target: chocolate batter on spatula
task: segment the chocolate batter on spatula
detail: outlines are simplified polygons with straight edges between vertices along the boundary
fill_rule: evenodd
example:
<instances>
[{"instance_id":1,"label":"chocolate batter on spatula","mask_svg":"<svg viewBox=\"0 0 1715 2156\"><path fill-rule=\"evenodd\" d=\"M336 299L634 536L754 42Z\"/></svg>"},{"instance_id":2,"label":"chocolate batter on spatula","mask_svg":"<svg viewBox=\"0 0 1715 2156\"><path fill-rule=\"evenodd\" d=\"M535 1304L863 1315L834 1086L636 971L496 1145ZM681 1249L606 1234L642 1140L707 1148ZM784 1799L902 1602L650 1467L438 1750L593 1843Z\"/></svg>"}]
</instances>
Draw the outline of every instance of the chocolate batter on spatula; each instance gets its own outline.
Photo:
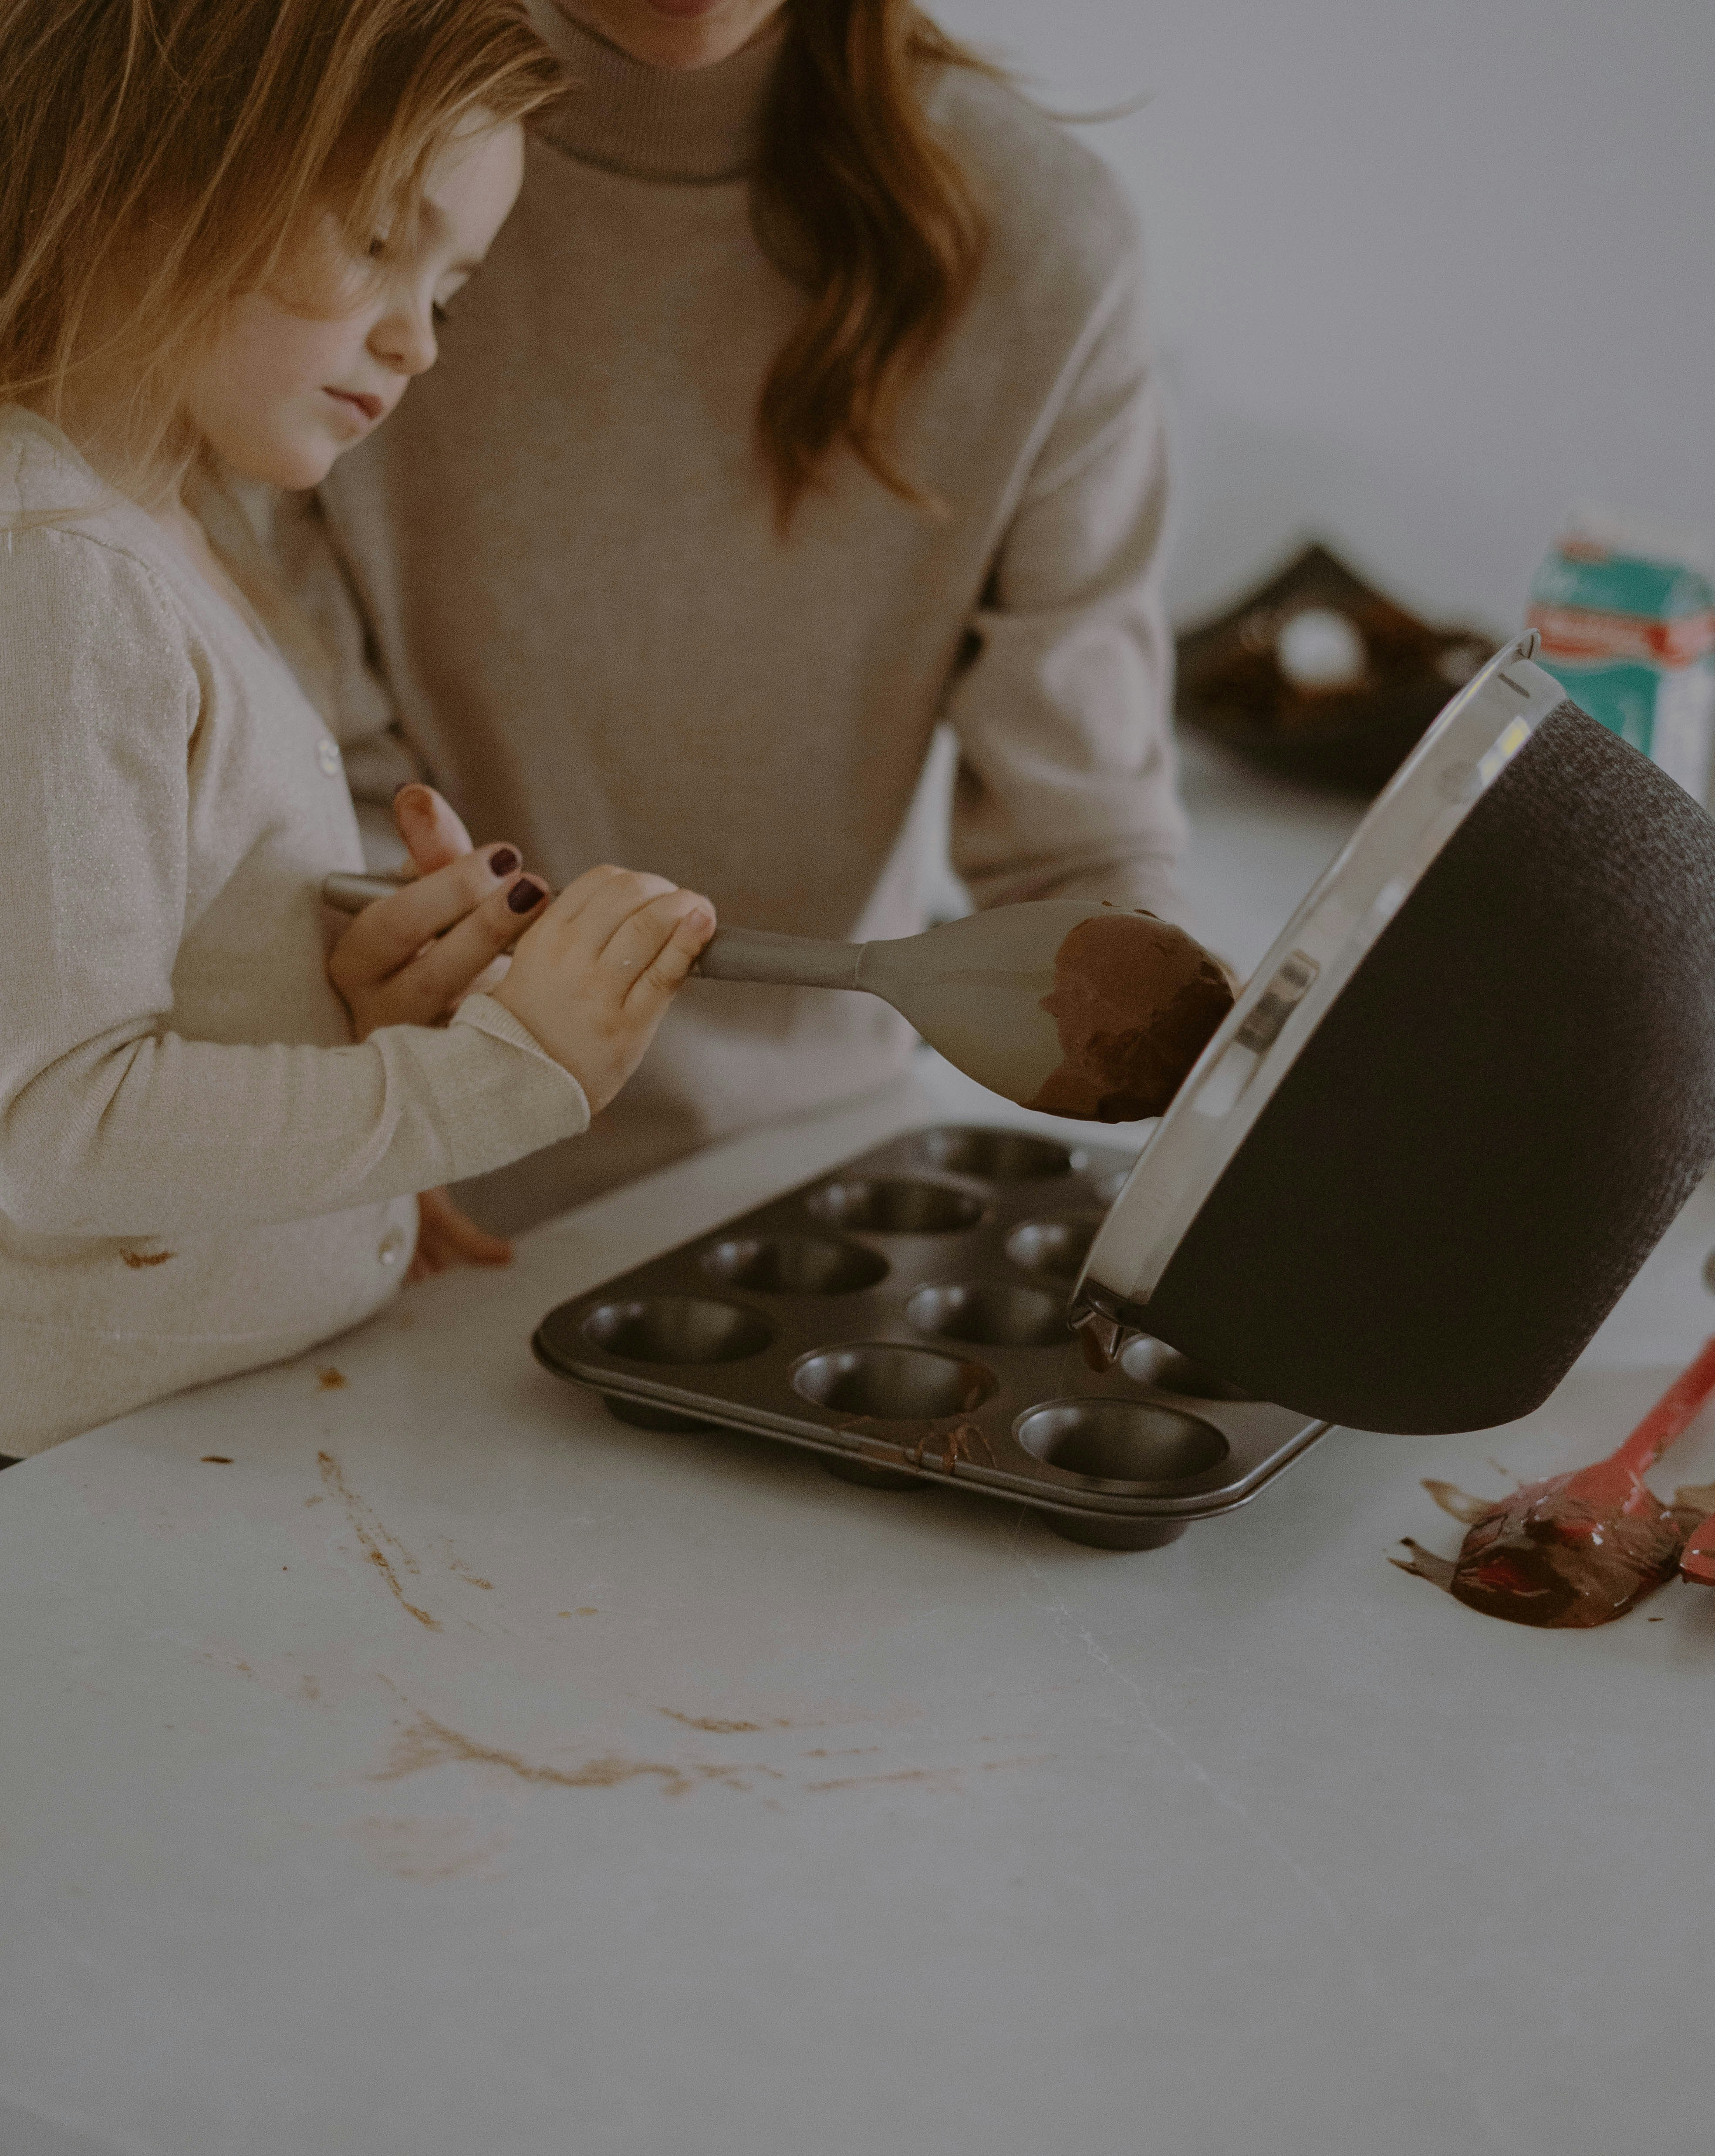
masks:
<instances>
[{"instance_id":1,"label":"chocolate batter on spatula","mask_svg":"<svg viewBox=\"0 0 1715 2156\"><path fill-rule=\"evenodd\" d=\"M1234 1003L1230 985L1208 952L1184 932L1147 913L1114 911L1086 920L1068 934L1056 955L1053 989L1041 1007L1055 1019L1063 1061L1028 1107L1071 1118L1114 1123L1161 1115Z\"/></svg>"}]
</instances>

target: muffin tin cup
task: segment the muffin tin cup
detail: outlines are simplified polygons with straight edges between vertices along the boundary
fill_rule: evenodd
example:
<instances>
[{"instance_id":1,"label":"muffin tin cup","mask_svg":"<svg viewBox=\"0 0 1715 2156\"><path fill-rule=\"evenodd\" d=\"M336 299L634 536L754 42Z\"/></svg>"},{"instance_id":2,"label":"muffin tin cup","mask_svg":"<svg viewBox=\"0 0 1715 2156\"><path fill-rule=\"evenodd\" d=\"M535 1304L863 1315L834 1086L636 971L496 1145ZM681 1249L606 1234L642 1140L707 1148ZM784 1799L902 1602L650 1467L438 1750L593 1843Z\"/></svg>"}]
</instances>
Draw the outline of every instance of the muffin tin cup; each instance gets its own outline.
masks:
<instances>
[{"instance_id":1,"label":"muffin tin cup","mask_svg":"<svg viewBox=\"0 0 1715 2156\"><path fill-rule=\"evenodd\" d=\"M688 1434L737 1428L815 1450L832 1473L878 1491L947 1486L1033 1507L1057 1532L1098 1548L1150 1548L1176 1538L1189 1522L1241 1505L1308 1447L1327 1426L1237 1391L1162 1342L1133 1342L1122 1366L1097 1375L1064 1317L1072 1281L1128 1158L1114 1148L1075 1147L1003 1127L936 1127L905 1134L553 1310L541 1323L533 1346L546 1368L597 1390L624 1422Z\"/></svg>"}]
</instances>

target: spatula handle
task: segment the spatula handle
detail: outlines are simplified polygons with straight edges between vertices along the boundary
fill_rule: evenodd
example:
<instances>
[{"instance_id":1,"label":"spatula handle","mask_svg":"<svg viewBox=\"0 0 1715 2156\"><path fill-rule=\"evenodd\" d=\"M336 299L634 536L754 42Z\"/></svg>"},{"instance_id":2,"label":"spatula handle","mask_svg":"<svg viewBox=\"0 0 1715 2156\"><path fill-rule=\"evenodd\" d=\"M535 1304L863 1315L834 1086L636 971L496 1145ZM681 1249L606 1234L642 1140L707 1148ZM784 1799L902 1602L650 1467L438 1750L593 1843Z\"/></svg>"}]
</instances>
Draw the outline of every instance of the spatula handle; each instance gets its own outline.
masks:
<instances>
[{"instance_id":1,"label":"spatula handle","mask_svg":"<svg viewBox=\"0 0 1715 2156\"><path fill-rule=\"evenodd\" d=\"M718 928L691 970L703 978L729 981L845 988L858 988L857 972L864 946L743 928ZM403 887L399 877L335 873L323 880L323 901L337 911L352 913Z\"/></svg>"},{"instance_id":2,"label":"spatula handle","mask_svg":"<svg viewBox=\"0 0 1715 2156\"><path fill-rule=\"evenodd\" d=\"M1712 1338L1687 1370L1678 1378L1612 1456L1612 1462L1641 1476L1686 1429L1715 1389L1715 1338Z\"/></svg>"},{"instance_id":3,"label":"spatula handle","mask_svg":"<svg viewBox=\"0 0 1715 2156\"><path fill-rule=\"evenodd\" d=\"M855 989L863 946L742 928L718 928L693 966L692 973L709 979Z\"/></svg>"},{"instance_id":4,"label":"spatula handle","mask_svg":"<svg viewBox=\"0 0 1715 2156\"><path fill-rule=\"evenodd\" d=\"M405 879L397 876L383 876L336 871L325 877L321 888L322 902L332 909L352 916L380 898L393 895L404 886Z\"/></svg>"}]
</instances>

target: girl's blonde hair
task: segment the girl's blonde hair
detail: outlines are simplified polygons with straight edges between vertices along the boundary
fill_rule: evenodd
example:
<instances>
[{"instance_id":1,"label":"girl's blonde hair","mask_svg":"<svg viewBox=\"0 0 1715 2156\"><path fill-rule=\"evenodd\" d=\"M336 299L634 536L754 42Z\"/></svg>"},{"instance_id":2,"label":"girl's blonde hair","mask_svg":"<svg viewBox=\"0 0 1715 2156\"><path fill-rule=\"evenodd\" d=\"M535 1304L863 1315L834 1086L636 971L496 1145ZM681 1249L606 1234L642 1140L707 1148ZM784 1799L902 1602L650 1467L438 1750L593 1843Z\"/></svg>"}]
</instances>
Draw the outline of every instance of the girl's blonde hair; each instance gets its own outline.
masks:
<instances>
[{"instance_id":1,"label":"girl's blonde hair","mask_svg":"<svg viewBox=\"0 0 1715 2156\"><path fill-rule=\"evenodd\" d=\"M518 120L560 91L558 69L517 0L0 0L0 401L23 403L58 424L87 367L130 387L119 439L103 443L108 476L142 500L180 483L199 454L181 418L183 384L234 300L285 278L331 210L360 262L372 235L414 215L428 167L472 115Z\"/></svg>"}]
</instances>

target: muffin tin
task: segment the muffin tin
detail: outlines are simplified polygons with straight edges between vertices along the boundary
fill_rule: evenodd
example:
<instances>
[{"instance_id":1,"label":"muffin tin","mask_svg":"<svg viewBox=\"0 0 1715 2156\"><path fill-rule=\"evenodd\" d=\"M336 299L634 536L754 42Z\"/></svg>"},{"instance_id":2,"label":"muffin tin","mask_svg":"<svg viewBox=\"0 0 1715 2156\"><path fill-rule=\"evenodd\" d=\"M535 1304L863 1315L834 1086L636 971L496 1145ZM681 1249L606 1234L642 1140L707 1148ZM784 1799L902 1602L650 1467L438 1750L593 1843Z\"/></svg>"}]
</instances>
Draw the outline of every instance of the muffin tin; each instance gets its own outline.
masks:
<instances>
[{"instance_id":1,"label":"muffin tin","mask_svg":"<svg viewBox=\"0 0 1715 2156\"><path fill-rule=\"evenodd\" d=\"M833 1473L880 1488L911 1491L943 1482L1037 1509L1056 1532L1097 1548L1147 1548L1174 1540L1192 1521L1235 1509L1304 1452L1329 1425L1244 1395L1160 1342L1138 1338L1106 1375L1090 1368L1066 1321L1067 1297L1096 1229L1132 1170L1132 1157L1114 1148L1076 1147L1006 1127L936 1127L908 1132L554 1309L539 1326L532 1346L546 1368L598 1390L620 1419L654 1430L741 1429L814 1450Z\"/></svg>"}]
</instances>

